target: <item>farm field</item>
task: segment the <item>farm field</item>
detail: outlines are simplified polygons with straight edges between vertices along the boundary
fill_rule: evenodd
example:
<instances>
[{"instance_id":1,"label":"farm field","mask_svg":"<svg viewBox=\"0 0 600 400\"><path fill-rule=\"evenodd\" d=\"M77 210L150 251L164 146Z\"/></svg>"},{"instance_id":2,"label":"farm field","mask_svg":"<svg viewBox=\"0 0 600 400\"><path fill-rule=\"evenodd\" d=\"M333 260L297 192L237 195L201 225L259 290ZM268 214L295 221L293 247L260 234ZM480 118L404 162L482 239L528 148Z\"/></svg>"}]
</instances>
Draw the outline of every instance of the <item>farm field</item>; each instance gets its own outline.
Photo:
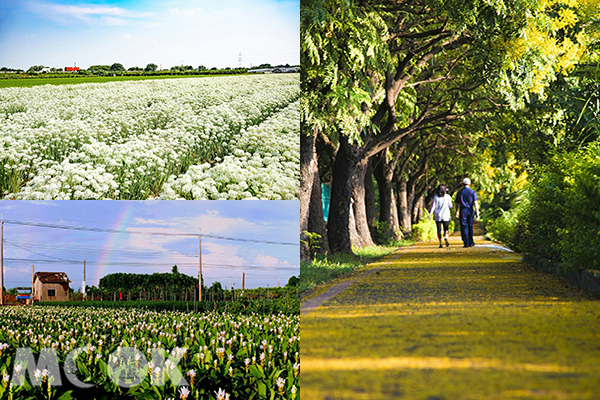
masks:
<instances>
[{"instance_id":1,"label":"farm field","mask_svg":"<svg viewBox=\"0 0 600 400\"><path fill-rule=\"evenodd\" d=\"M299 399L299 315L237 315L229 313L210 313L158 312L136 309L108 309L73 307L36 307L7 307L0 309L0 324L8 328L0 331L0 373L4 377L0 383L0 398L95 399L123 398L140 399L199 399L212 400L231 399ZM26 367L15 367L17 348L31 348L36 360L42 349L54 348L62 373L61 385L57 385L58 377L39 369L27 378L32 384L10 385L19 373L24 374ZM76 379L65 379L65 373L75 374ZM80 388L79 383L94 385L88 388Z\"/></svg>"},{"instance_id":2,"label":"farm field","mask_svg":"<svg viewBox=\"0 0 600 400\"><path fill-rule=\"evenodd\" d=\"M0 190L4 199L16 199L295 199L299 197L299 74L240 76L132 81L0 89L0 160L3 165L0 175Z\"/></svg>"}]
</instances>

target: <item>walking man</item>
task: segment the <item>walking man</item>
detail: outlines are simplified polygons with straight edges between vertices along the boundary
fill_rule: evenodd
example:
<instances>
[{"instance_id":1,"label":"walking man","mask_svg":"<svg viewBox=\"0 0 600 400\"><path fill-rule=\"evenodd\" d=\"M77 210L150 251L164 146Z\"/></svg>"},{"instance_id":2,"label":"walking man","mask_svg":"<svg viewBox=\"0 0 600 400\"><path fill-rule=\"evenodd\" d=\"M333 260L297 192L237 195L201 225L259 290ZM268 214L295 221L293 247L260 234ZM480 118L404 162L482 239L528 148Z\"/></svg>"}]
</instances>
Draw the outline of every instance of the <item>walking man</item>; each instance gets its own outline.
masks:
<instances>
[{"instance_id":1,"label":"walking man","mask_svg":"<svg viewBox=\"0 0 600 400\"><path fill-rule=\"evenodd\" d=\"M463 187L456 195L457 212L456 217L459 218L461 226L461 237L465 247L471 247L475 245L473 237L473 227L474 219L479 219L479 210L478 199L475 191L470 188L471 182L469 178L465 178L462 183Z\"/></svg>"}]
</instances>

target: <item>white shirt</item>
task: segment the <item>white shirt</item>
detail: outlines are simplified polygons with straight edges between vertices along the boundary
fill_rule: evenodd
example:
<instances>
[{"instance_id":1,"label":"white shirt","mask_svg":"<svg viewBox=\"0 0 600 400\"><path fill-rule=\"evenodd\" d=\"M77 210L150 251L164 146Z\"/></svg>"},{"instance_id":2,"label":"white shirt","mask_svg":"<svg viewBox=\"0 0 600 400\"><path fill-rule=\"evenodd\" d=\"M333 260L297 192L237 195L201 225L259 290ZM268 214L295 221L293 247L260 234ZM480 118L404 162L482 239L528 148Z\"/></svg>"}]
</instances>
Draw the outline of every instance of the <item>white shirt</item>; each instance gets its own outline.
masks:
<instances>
[{"instance_id":1,"label":"white shirt","mask_svg":"<svg viewBox=\"0 0 600 400\"><path fill-rule=\"evenodd\" d=\"M435 221L450 221L451 217L450 210L452 207L452 201L451 196L446 194L442 197L435 196L433 202L430 213L433 213Z\"/></svg>"}]
</instances>

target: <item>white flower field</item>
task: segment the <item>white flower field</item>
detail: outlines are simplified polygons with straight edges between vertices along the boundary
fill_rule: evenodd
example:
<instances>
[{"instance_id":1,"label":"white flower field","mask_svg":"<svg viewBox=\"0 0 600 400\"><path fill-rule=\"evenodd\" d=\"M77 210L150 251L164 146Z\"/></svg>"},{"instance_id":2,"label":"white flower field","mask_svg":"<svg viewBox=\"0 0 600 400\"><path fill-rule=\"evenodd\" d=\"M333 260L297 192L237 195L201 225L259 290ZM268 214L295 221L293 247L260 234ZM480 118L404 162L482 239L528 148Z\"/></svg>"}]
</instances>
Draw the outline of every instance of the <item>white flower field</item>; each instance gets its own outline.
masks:
<instances>
[{"instance_id":1,"label":"white flower field","mask_svg":"<svg viewBox=\"0 0 600 400\"><path fill-rule=\"evenodd\" d=\"M4 199L295 199L299 197L299 103L300 91L298 74L268 75L215 77L115 82L0 89L0 161L3 167L0 173L0 190Z\"/></svg>"},{"instance_id":2,"label":"white flower field","mask_svg":"<svg viewBox=\"0 0 600 400\"><path fill-rule=\"evenodd\" d=\"M0 323L3 328L0 332L0 399L158 399L223 400L251 399L299 400L300 346L300 315L235 315L228 313L206 312L201 314L165 311L159 312L131 309L103 309L91 307L77 307L69 308L49 307L3 307L0 311ZM52 350L61 369L72 374L72 378L37 367L43 361L42 355L29 363L21 363L18 349L28 349L37 355ZM31 384L17 385L19 375L25 381L25 371L29 368L36 371L28 374ZM127 381L115 377L128 375ZM86 384L87 388L82 387L78 382Z\"/></svg>"}]
</instances>

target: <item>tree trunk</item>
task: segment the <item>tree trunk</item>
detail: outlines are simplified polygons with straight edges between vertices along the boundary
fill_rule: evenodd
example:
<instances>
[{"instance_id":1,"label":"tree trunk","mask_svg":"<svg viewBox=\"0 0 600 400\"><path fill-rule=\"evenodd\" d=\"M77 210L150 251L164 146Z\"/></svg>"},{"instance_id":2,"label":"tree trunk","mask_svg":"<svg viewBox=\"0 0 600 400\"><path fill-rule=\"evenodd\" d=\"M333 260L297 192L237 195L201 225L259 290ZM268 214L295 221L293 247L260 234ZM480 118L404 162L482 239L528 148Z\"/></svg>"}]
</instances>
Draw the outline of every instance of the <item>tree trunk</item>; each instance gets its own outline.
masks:
<instances>
[{"instance_id":1,"label":"tree trunk","mask_svg":"<svg viewBox=\"0 0 600 400\"><path fill-rule=\"evenodd\" d=\"M400 228L400 227L396 197L393 190L393 186L390 181L390 185L392 193L392 201L391 210L392 214L393 232L393 237L397 240L402 239L402 232Z\"/></svg>"},{"instance_id":2,"label":"tree trunk","mask_svg":"<svg viewBox=\"0 0 600 400\"><path fill-rule=\"evenodd\" d=\"M352 180L352 193L353 201L352 205L354 216L356 230L357 240L353 241L353 245L359 247L372 246L374 245L368 223L365 196L365 180L369 162L369 159L363 159L357 164Z\"/></svg>"},{"instance_id":3,"label":"tree trunk","mask_svg":"<svg viewBox=\"0 0 600 400\"><path fill-rule=\"evenodd\" d=\"M301 249L301 260L309 260L309 252L308 239L305 233L308 230L310 210L310 206L314 182L315 171L317 170L316 161L315 143L317 130L315 128L311 135L300 134L300 227Z\"/></svg>"},{"instance_id":4,"label":"tree trunk","mask_svg":"<svg viewBox=\"0 0 600 400\"><path fill-rule=\"evenodd\" d=\"M332 170L332 184L330 210L327 228L327 233L329 240L329 247L332 253L347 253L352 254L352 245L350 235L350 219L352 188L352 178L359 158L358 151L358 146L350 144L344 135L340 135L340 144Z\"/></svg>"},{"instance_id":5,"label":"tree trunk","mask_svg":"<svg viewBox=\"0 0 600 400\"><path fill-rule=\"evenodd\" d=\"M422 193L416 200L414 205L413 212L413 224L415 224L419 222L423 217L424 213L423 212L423 208L425 207L424 196Z\"/></svg>"},{"instance_id":6,"label":"tree trunk","mask_svg":"<svg viewBox=\"0 0 600 400\"><path fill-rule=\"evenodd\" d=\"M400 222L400 226L402 230L405 234L410 234L412 228L411 219L411 214L409 206L408 199L407 183L404 179L397 182L398 204L398 217Z\"/></svg>"},{"instance_id":7,"label":"tree trunk","mask_svg":"<svg viewBox=\"0 0 600 400\"><path fill-rule=\"evenodd\" d=\"M350 207L351 207L349 215L349 229L351 241L351 245L354 247L363 247L362 239L359 234L357 230L356 223L354 208L354 203L352 199Z\"/></svg>"},{"instance_id":8,"label":"tree trunk","mask_svg":"<svg viewBox=\"0 0 600 400\"><path fill-rule=\"evenodd\" d=\"M375 242L377 239L377 227L376 229L377 213L376 207L375 186L373 182L374 157L371 157L370 159L365 177L365 205L366 209L367 221L371 235L371 237Z\"/></svg>"},{"instance_id":9,"label":"tree trunk","mask_svg":"<svg viewBox=\"0 0 600 400\"><path fill-rule=\"evenodd\" d=\"M375 176L378 183L379 191L379 221L385 224L386 230L383 234L387 237L394 240L399 240L398 234L400 230L397 207L393 187L393 176L395 163L392 165L388 159L388 148L379 154L379 159L375 171Z\"/></svg>"},{"instance_id":10,"label":"tree trunk","mask_svg":"<svg viewBox=\"0 0 600 400\"><path fill-rule=\"evenodd\" d=\"M409 220L412 227L413 221L413 213L415 205L415 183L410 180L407 183L407 217Z\"/></svg>"}]
</instances>

